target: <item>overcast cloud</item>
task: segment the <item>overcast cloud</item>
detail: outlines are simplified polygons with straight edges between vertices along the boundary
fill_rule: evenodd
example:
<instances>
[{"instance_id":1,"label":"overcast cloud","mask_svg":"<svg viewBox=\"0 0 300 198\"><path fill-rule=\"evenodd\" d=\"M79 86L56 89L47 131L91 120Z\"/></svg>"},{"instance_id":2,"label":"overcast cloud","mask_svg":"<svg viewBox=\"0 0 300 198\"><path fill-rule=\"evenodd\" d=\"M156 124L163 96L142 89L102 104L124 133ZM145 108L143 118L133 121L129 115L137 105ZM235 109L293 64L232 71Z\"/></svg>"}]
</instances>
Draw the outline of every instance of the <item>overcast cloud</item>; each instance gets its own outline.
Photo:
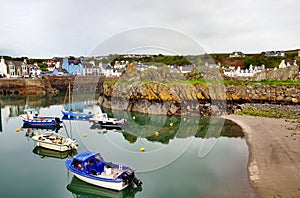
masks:
<instances>
[{"instance_id":1,"label":"overcast cloud","mask_svg":"<svg viewBox=\"0 0 300 198\"><path fill-rule=\"evenodd\" d=\"M184 34L196 41L208 52L230 52L238 50L248 53L269 50L284 50L300 48L300 13L300 3L295 0L233 0L229 1L223 0L194 0L176 1L172 0L156 1L132 0L50 0L46 1L34 0L10 0L2 1L0 3L0 55L39 57L49 58L54 56L81 55L87 55L91 52L100 44L116 34L136 28L149 27L167 28Z\"/></svg>"}]
</instances>

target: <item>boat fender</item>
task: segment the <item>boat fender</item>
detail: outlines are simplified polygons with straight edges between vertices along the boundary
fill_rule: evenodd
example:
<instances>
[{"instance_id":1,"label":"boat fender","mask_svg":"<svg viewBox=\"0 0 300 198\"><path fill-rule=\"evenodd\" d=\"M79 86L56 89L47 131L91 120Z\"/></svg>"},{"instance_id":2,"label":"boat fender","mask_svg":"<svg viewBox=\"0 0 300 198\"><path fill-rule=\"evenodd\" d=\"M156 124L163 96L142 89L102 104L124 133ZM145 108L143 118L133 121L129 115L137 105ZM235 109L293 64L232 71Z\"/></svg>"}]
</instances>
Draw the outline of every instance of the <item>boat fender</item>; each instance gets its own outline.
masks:
<instances>
[{"instance_id":1,"label":"boat fender","mask_svg":"<svg viewBox=\"0 0 300 198\"><path fill-rule=\"evenodd\" d=\"M116 178L118 174L119 173L114 173L113 178Z\"/></svg>"}]
</instances>

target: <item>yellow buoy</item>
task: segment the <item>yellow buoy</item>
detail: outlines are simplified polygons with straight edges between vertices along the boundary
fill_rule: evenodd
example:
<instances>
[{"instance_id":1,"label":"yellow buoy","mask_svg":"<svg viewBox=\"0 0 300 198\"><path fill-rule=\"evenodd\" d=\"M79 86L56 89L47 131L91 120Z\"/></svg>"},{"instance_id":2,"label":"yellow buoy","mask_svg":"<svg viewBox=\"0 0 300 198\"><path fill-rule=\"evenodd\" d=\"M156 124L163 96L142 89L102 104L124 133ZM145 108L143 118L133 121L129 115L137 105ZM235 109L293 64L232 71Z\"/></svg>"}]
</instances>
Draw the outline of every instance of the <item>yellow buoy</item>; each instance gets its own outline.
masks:
<instances>
[{"instance_id":1,"label":"yellow buoy","mask_svg":"<svg viewBox=\"0 0 300 198\"><path fill-rule=\"evenodd\" d=\"M16 128L16 132L19 132L21 130L18 128Z\"/></svg>"},{"instance_id":2,"label":"yellow buoy","mask_svg":"<svg viewBox=\"0 0 300 198\"><path fill-rule=\"evenodd\" d=\"M40 134L37 132L36 131L35 136L38 136Z\"/></svg>"},{"instance_id":3,"label":"yellow buoy","mask_svg":"<svg viewBox=\"0 0 300 198\"><path fill-rule=\"evenodd\" d=\"M134 121L136 117L134 116L132 118Z\"/></svg>"},{"instance_id":4,"label":"yellow buoy","mask_svg":"<svg viewBox=\"0 0 300 198\"><path fill-rule=\"evenodd\" d=\"M155 132L155 136L158 137L159 136L159 132Z\"/></svg>"},{"instance_id":5,"label":"yellow buoy","mask_svg":"<svg viewBox=\"0 0 300 198\"><path fill-rule=\"evenodd\" d=\"M173 125L172 121L169 125L171 128Z\"/></svg>"},{"instance_id":6,"label":"yellow buoy","mask_svg":"<svg viewBox=\"0 0 300 198\"><path fill-rule=\"evenodd\" d=\"M139 151L144 152L145 150L145 148L143 147L139 149L141 150Z\"/></svg>"},{"instance_id":7,"label":"yellow buoy","mask_svg":"<svg viewBox=\"0 0 300 198\"><path fill-rule=\"evenodd\" d=\"M87 137L87 134L85 133L83 133L83 137Z\"/></svg>"}]
</instances>

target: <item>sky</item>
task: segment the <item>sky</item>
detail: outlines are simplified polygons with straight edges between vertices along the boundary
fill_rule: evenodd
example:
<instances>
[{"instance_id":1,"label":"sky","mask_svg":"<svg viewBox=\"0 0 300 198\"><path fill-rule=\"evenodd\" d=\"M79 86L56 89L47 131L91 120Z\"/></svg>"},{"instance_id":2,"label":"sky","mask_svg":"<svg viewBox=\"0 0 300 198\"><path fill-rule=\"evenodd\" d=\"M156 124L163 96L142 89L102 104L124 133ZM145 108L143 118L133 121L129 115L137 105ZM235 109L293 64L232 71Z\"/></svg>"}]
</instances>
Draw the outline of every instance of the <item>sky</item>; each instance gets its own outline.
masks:
<instances>
[{"instance_id":1,"label":"sky","mask_svg":"<svg viewBox=\"0 0 300 198\"><path fill-rule=\"evenodd\" d=\"M300 2L296 0L188 0L166 0L160 1L138 0L29 0L0 0L0 55L36 57L41 58L50 58L56 56L88 56L98 47L108 47L102 43L121 35L122 39L108 44L117 45L125 40L124 33L144 32L139 30L145 28L148 30L140 40L141 47L148 45L150 40L157 39L156 44L168 38L170 44L175 43L183 48L190 48L184 45L185 39L176 39L172 35L168 37L168 32L175 32L194 41L207 53L230 53L234 51L241 51L245 53L258 53L269 50L287 50L300 48ZM152 34L149 28L168 30L161 34ZM125 44L132 42L128 39ZM109 53L108 49L105 53Z\"/></svg>"}]
</instances>

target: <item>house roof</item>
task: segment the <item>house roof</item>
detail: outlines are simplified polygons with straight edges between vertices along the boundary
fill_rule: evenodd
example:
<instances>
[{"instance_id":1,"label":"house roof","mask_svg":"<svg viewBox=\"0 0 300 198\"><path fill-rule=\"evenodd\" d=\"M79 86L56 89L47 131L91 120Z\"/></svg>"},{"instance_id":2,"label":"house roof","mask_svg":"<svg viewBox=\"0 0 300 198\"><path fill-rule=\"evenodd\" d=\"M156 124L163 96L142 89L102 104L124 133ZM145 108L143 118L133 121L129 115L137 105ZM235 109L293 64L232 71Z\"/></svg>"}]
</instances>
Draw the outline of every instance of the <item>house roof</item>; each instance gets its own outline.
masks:
<instances>
[{"instance_id":1,"label":"house roof","mask_svg":"<svg viewBox=\"0 0 300 198\"><path fill-rule=\"evenodd\" d=\"M85 64L84 62L84 67L87 68L93 68L95 66L91 63L87 62Z\"/></svg>"},{"instance_id":2,"label":"house roof","mask_svg":"<svg viewBox=\"0 0 300 198\"><path fill-rule=\"evenodd\" d=\"M36 65L32 64L27 64L29 69L30 68L40 69L40 67Z\"/></svg>"},{"instance_id":3,"label":"house roof","mask_svg":"<svg viewBox=\"0 0 300 198\"><path fill-rule=\"evenodd\" d=\"M6 61L7 65L13 64L15 67L22 67L20 66L24 63L21 61L7 61L7 63Z\"/></svg>"},{"instance_id":4,"label":"house roof","mask_svg":"<svg viewBox=\"0 0 300 198\"><path fill-rule=\"evenodd\" d=\"M73 63L75 65L82 64L82 61L78 59L74 59L76 60L68 60L68 63L71 64Z\"/></svg>"},{"instance_id":5,"label":"house roof","mask_svg":"<svg viewBox=\"0 0 300 198\"><path fill-rule=\"evenodd\" d=\"M243 52L239 51L235 51L231 53L231 55L235 55L236 54L241 55L245 54Z\"/></svg>"},{"instance_id":6,"label":"house roof","mask_svg":"<svg viewBox=\"0 0 300 198\"><path fill-rule=\"evenodd\" d=\"M104 64L106 65L102 65L103 68L107 70L109 69L113 69L114 68L110 65L108 64Z\"/></svg>"}]
</instances>

